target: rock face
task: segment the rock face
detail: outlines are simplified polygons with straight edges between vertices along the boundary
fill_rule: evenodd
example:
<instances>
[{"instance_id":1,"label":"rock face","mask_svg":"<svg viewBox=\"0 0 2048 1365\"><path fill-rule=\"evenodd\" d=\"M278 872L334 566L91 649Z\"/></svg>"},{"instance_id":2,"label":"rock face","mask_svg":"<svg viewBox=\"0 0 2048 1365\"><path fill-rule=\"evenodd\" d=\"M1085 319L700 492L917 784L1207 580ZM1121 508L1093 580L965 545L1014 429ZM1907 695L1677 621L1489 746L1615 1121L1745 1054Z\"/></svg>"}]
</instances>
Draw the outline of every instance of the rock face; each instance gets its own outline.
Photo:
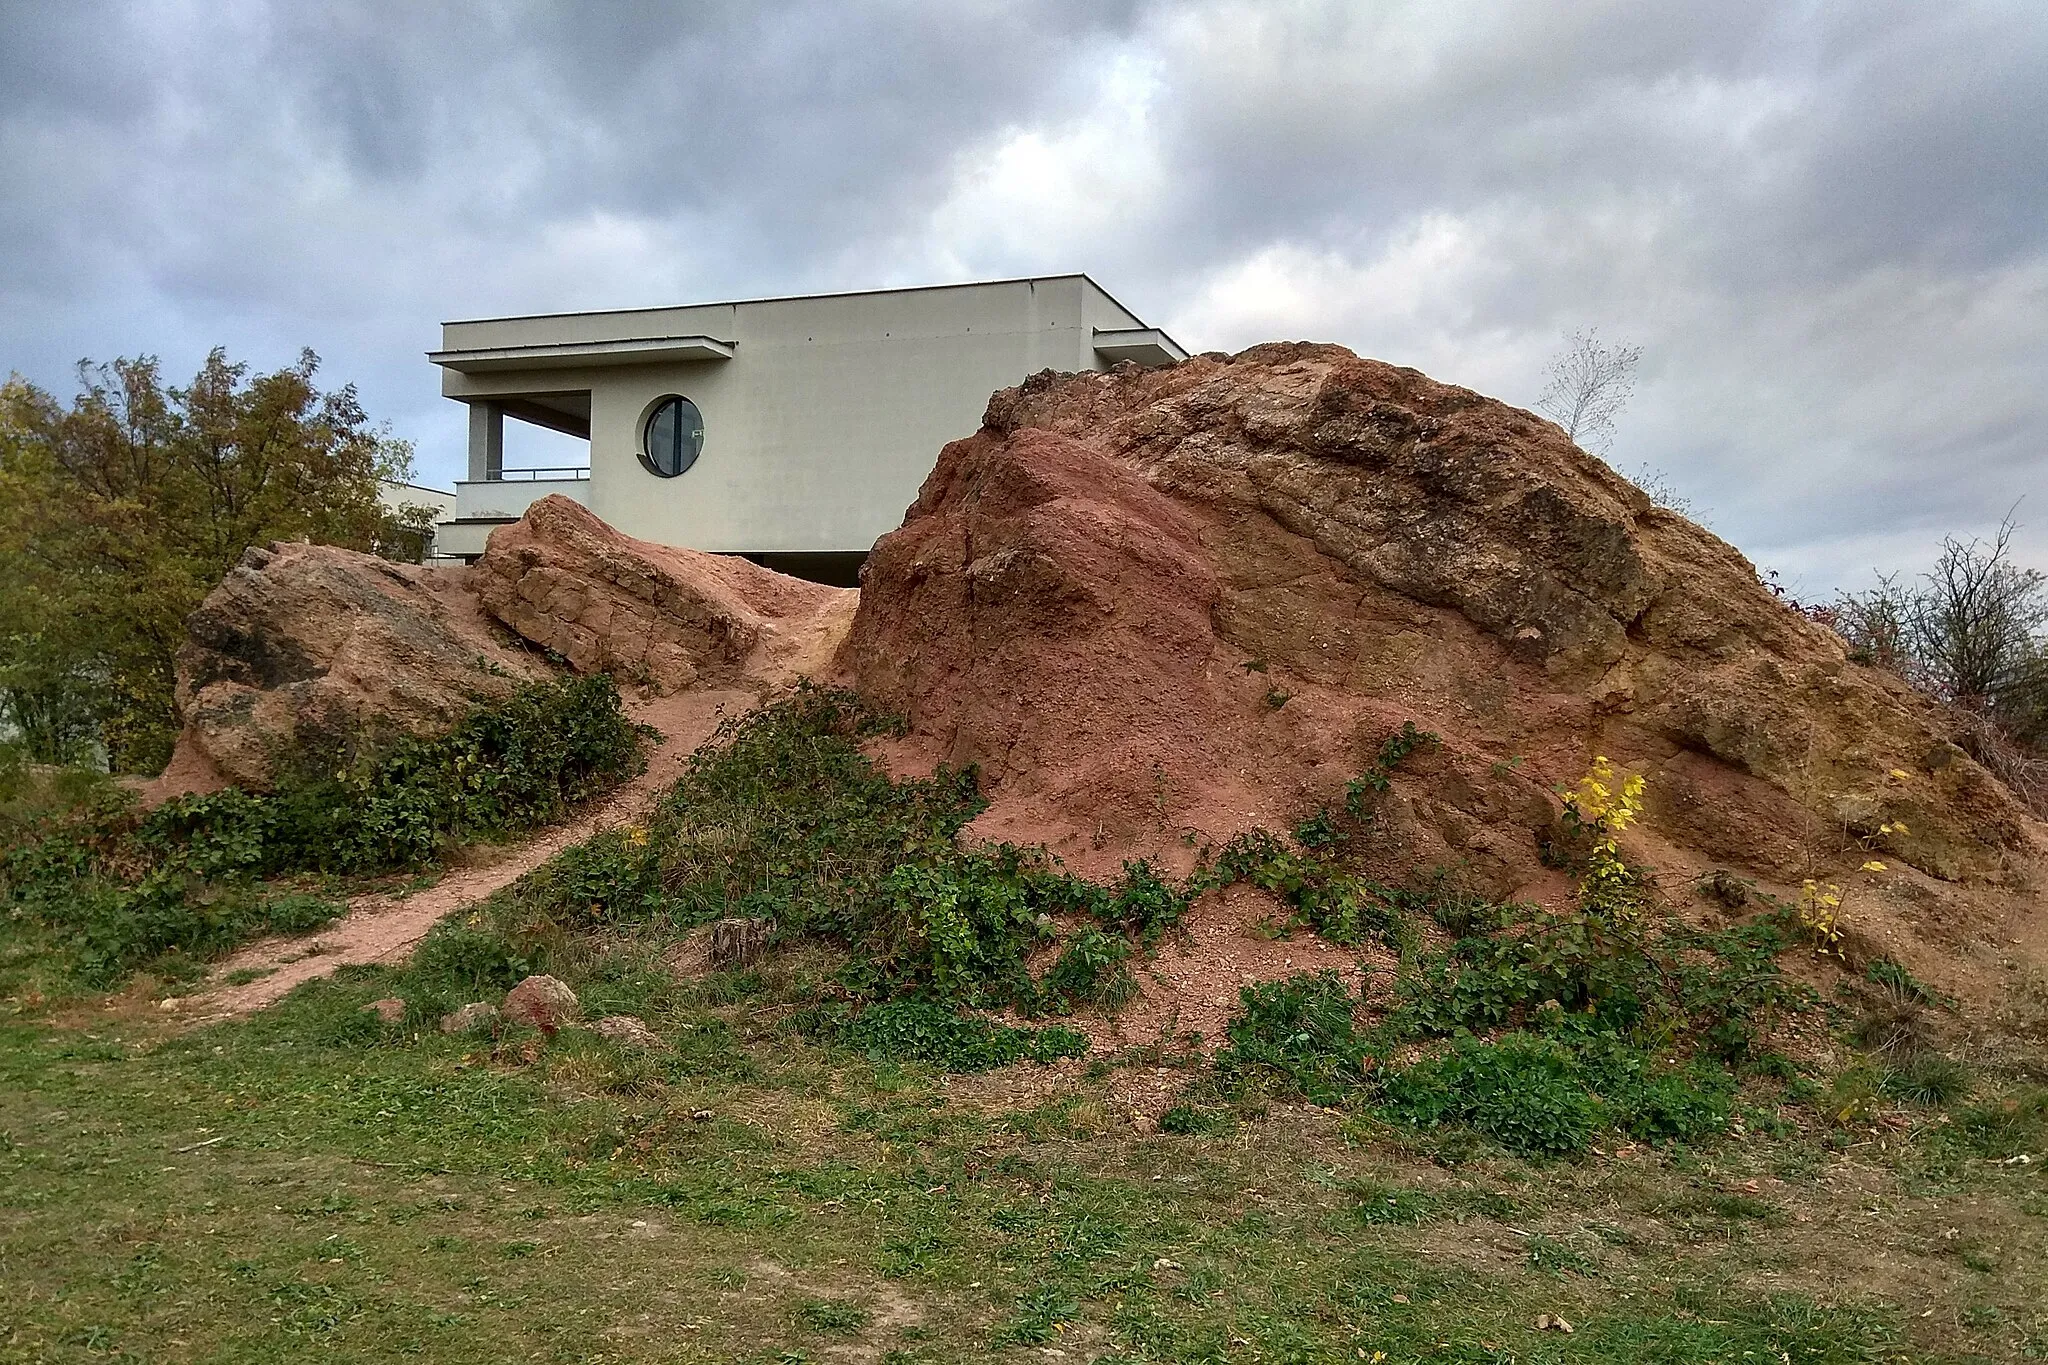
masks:
<instances>
[{"instance_id":1,"label":"rock face","mask_svg":"<svg viewBox=\"0 0 2048 1365\"><path fill-rule=\"evenodd\" d=\"M384 732L418 733L448 727L477 700L501 696L516 682L548 671L539 656L485 618L459 577L442 570L396 564L338 548L292 543L250 550L188 620L188 639L176 658L176 700L185 728L174 770L216 773L216 780L256 788L267 786L279 755Z\"/></svg>"},{"instance_id":2,"label":"rock face","mask_svg":"<svg viewBox=\"0 0 2048 1365\"><path fill-rule=\"evenodd\" d=\"M610 671L622 682L665 692L696 686L746 686L765 693L797 676L826 670L851 621L857 593L778 575L737 558L666 548L618 535L575 502L553 495L492 536L486 555L475 568L405 566L336 548L287 543L249 552L188 621L189 640L177 657L177 702L185 726L176 758L155 796L231 783L260 790L272 784L278 758L395 734L444 731L475 704L502 696L519 681L551 675L550 650L578 672Z\"/></svg>"},{"instance_id":3,"label":"rock face","mask_svg":"<svg viewBox=\"0 0 2048 1365\"><path fill-rule=\"evenodd\" d=\"M487 611L529 641L560 654L579 672L606 671L665 693L697 685L730 685L747 677L776 683L825 665L831 648L805 649L821 631L837 644L830 624L850 619L857 593L777 574L739 558L657 545L620 535L579 504L553 494L532 506L519 522L495 532L477 568L476 590Z\"/></svg>"},{"instance_id":4,"label":"rock face","mask_svg":"<svg viewBox=\"0 0 2048 1365\"><path fill-rule=\"evenodd\" d=\"M1728 864L1782 880L1884 854L1939 880L1992 878L2040 850L2040 828L2010 793L1951 744L1940 711L1885 674L1850 663L1838 638L1777 601L1737 551L1644 495L1532 414L1332 346L1280 344L1157 370L1037 378L993 398L979 433L947 447L901 527L875 547L844 663L870 698L905 714L933 758L980 765L994 802L976 828L987 836L1046 841L1078 866L1263 826L1283 830L1335 796L1405 720L1444 737L1400 768L1389 816L1401 865L1448 867L1496 894L1540 891L1539 841L1555 819L1551 790L1573 783L1598 752L1650 779L1646 838L1663 868Z\"/></svg>"}]
</instances>

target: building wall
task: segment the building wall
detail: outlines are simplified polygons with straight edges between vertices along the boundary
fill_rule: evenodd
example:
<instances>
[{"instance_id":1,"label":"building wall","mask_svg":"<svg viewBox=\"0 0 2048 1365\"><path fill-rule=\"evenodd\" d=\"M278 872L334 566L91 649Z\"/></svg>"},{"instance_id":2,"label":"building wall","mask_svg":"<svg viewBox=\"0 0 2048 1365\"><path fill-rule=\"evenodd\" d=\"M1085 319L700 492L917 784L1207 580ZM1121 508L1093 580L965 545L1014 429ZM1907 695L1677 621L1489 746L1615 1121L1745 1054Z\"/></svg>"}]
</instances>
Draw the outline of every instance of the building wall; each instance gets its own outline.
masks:
<instances>
[{"instance_id":1,"label":"building wall","mask_svg":"<svg viewBox=\"0 0 2048 1365\"><path fill-rule=\"evenodd\" d=\"M455 397L588 389L592 396L589 506L627 534L703 550L765 552L860 551L899 523L944 443L975 432L990 394L1044 368L1071 371L1099 368L1092 331L1144 325L1082 276L947 288L794 299L553 319L508 319L448 326L445 345L453 348L701 334L737 344L732 359L471 374L446 371L444 391ZM671 392L690 398L703 413L706 438L697 464L677 479L648 474L638 459L641 426L654 403Z\"/></svg>"}]
</instances>

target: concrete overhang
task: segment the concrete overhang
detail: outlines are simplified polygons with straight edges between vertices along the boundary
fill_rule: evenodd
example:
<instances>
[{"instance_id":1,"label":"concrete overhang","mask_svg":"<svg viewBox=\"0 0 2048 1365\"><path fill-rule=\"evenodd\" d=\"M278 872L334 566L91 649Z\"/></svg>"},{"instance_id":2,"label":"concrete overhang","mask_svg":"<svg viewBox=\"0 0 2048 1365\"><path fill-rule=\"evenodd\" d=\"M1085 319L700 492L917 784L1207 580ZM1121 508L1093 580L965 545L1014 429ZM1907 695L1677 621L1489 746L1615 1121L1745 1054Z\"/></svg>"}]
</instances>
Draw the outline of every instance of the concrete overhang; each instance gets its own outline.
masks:
<instances>
[{"instance_id":1,"label":"concrete overhang","mask_svg":"<svg viewBox=\"0 0 2048 1365\"><path fill-rule=\"evenodd\" d=\"M1110 330L1096 329L1093 338L1096 353L1112 363L1129 361L1146 366L1156 366L1174 363L1188 359L1187 351L1160 329L1152 328Z\"/></svg>"},{"instance_id":2,"label":"concrete overhang","mask_svg":"<svg viewBox=\"0 0 2048 1365\"><path fill-rule=\"evenodd\" d=\"M668 361L721 361L733 358L737 343L697 335L673 337L637 338L605 341L534 344L435 351L426 354L433 363L464 373L628 365Z\"/></svg>"}]
</instances>

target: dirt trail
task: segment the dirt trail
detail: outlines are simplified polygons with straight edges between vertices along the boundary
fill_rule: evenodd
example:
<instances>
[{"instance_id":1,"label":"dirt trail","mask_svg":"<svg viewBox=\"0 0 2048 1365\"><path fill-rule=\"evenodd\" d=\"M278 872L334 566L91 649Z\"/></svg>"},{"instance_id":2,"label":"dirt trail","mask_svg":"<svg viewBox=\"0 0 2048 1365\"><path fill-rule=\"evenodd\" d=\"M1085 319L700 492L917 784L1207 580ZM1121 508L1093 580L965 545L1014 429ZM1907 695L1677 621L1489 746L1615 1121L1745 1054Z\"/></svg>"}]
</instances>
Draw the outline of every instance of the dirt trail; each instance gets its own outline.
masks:
<instances>
[{"instance_id":1,"label":"dirt trail","mask_svg":"<svg viewBox=\"0 0 2048 1365\"><path fill-rule=\"evenodd\" d=\"M748 711L758 703L753 691L741 689L706 689L628 704L631 719L654 726L665 740L650 751L647 770L580 817L508 849L488 864L449 871L432 886L416 892L370 894L353 899L344 918L310 936L260 941L215 966L208 989L178 1002L177 1009L199 1022L249 1013L274 1003L303 982L330 974L340 965L401 961L439 920L479 902L573 844L644 814L656 796L676 780L689 757L727 717ZM241 985L225 985L230 974L256 970L267 974Z\"/></svg>"}]
</instances>

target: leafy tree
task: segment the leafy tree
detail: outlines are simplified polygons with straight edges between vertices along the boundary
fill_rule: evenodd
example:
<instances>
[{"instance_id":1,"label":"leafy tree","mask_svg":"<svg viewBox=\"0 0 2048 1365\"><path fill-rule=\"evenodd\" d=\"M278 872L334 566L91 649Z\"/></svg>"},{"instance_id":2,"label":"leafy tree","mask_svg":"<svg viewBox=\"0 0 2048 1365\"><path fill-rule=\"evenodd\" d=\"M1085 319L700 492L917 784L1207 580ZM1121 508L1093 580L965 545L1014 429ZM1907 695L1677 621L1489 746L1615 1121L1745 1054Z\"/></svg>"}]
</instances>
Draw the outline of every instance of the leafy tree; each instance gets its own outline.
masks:
<instances>
[{"instance_id":1,"label":"leafy tree","mask_svg":"<svg viewBox=\"0 0 2048 1365\"><path fill-rule=\"evenodd\" d=\"M0 730L40 763L103 757L114 771L155 771L166 759L175 733L171 663L188 615L250 545L301 538L363 550L403 542L378 503L378 482L410 474L411 448L370 423L351 385L324 392L314 383L319 361L309 349L291 366L255 376L216 348L187 387L166 386L153 356L79 365L80 391L69 407L15 375L0 387L0 582Z\"/></svg>"}]
</instances>

